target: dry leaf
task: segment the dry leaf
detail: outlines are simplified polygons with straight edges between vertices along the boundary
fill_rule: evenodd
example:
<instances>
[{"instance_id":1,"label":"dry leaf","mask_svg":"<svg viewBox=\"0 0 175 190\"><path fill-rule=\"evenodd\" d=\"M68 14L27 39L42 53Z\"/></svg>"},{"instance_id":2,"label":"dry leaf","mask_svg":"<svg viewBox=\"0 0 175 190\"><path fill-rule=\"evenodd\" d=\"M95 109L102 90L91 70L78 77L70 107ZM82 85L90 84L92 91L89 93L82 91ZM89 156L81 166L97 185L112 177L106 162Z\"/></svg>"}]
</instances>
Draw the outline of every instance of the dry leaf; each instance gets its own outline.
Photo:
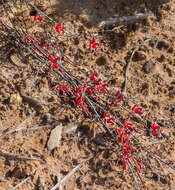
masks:
<instances>
[{"instance_id":1,"label":"dry leaf","mask_svg":"<svg viewBox=\"0 0 175 190\"><path fill-rule=\"evenodd\" d=\"M63 127L61 123L60 125L56 126L51 132L47 145L48 151L50 152L54 149L58 147L59 147L59 145L62 135L62 129Z\"/></svg>"},{"instance_id":2,"label":"dry leaf","mask_svg":"<svg viewBox=\"0 0 175 190\"><path fill-rule=\"evenodd\" d=\"M76 131L77 128L79 124L77 123L71 122L73 123L70 123L67 125L63 127L63 132L64 134L68 134L74 131Z\"/></svg>"}]
</instances>

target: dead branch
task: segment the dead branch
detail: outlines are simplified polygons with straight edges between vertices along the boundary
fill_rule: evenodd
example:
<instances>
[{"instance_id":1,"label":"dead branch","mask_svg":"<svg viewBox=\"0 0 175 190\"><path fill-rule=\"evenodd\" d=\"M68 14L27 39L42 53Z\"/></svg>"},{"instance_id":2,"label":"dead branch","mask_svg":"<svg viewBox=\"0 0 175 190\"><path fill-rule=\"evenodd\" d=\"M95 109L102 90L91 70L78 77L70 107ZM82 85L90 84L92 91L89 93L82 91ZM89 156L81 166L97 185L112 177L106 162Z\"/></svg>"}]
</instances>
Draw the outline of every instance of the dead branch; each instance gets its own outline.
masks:
<instances>
[{"instance_id":1,"label":"dead branch","mask_svg":"<svg viewBox=\"0 0 175 190\"><path fill-rule=\"evenodd\" d=\"M42 161L41 159L28 157L23 156L10 153L5 152L1 152L0 150L0 156L2 156L6 158L14 159L23 160L29 160Z\"/></svg>"},{"instance_id":2,"label":"dead branch","mask_svg":"<svg viewBox=\"0 0 175 190\"><path fill-rule=\"evenodd\" d=\"M17 189L25 183L31 178L29 177L28 177L25 179L20 183L14 187L13 188L12 190L16 190Z\"/></svg>"},{"instance_id":3,"label":"dead branch","mask_svg":"<svg viewBox=\"0 0 175 190\"><path fill-rule=\"evenodd\" d=\"M83 166L83 164L88 160L86 160L82 162L78 165L70 172L60 181L53 187L52 186L51 190L56 190L60 185L61 184L67 180L67 178L68 178L74 174L79 168Z\"/></svg>"},{"instance_id":4,"label":"dead branch","mask_svg":"<svg viewBox=\"0 0 175 190\"><path fill-rule=\"evenodd\" d=\"M149 16L153 16L153 14L151 13L140 13L134 16L127 16L117 17L111 20L101 21L98 25L98 27L103 27L107 25L111 25L115 24L116 26L130 24L136 22L140 20L146 19Z\"/></svg>"}]
</instances>

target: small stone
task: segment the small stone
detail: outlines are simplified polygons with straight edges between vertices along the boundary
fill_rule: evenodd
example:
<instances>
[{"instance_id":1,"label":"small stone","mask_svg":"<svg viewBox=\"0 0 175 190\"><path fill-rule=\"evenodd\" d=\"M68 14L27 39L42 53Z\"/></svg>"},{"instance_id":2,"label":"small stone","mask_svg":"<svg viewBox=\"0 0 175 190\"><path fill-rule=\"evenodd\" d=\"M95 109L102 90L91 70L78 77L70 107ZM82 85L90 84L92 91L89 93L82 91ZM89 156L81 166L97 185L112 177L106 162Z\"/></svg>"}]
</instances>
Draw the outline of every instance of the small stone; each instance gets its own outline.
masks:
<instances>
[{"instance_id":1,"label":"small stone","mask_svg":"<svg viewBox=\"0 0 175 190\"><path fill-rule=\"evenodd\" d=\"M102 66L107 64L108 62L106 57L102 56L98 58L97 57L96 63L97 65Z\"/></svg>"},{"instance_id":2,"label":"small stone","mask_svg":"<svg viewBox=\"0 0 175 190\"><path fill-rule=\"evenodd\" d=\"M50 113L46 113L43 118L43 120L47 122L50 121L52 115Z\"/></svg>"},{"instance_id":3,"label":"small stone","mask_svg":"<svg viewBox=\"0 0 175 190\"><path fill-rule=\"evenodd\" d=\"M167 40L159 40L157 44L157 48L160 49L165 48L163 49L168 49L170 45L170 42Z\"/></svg>"},{"instance_id":4,"label":"small stone","mask_svg":"<svg viewBox=\"0 0 175 190\"><path fill-rule=\"evenodd\" d=\"M143 65L142 69L144 72L148 74L148 73L152 72L155 66L155 62L154 64L152 61L148 61Z\"/></svg>"},{"instance_id":5,"label":"small stone","mask_svg":"<svg viewBox=\"0 0 175 190\"><path fill-rule=\"evenodd\" d=\"M22 99L20 95L18 94L12 94L10 97L10 103L13 104L21 104L22 103Z\"/></svg>"},{"instance_id":6,"label":"small stone","mask_svg":"<svg viewBox=\"0 0 175 190\"><path fill-rule=\"evenodd\" d=\"M159 61L161 63L165 61L166 57L162 54L158 59L157 57L157 61Z\"/></svg>"},{"instance_id":7,"label":"small stone","mask_svg":"<svg viewBox=\"0 0 175 190\"><path fill-rule=\"evenodd\" d=\"M139 48L140 51L144 51L145 52L149 50L149 48L145 45L141 45Z\"/></svg>"},{"instance_id":8,"label":"small stone","mask_svg":"<svg viewBox=\"0 0 175 190\"><path fill-rule=\"evenodd\" d=\"M146 59L147 58L147 54L143 51L136 51L133 57L133 61L141 61Z\"/></svg>"},{"instance_id":9,"label":"small stone","mask_svg":"<svg viewBox=\"0 0 175 190\"><path fill-rule=\"evenodd\" d=\"M175 98L175 89L172 90L168 92L170 93L168 94L170 98Z\"/></svg>"},{"instance_id":10,"label":"small stone","mask_svg":"<svg viewBox=\"0 0 175 190\"><path fill-rule=\"evenodd\" d=\"M149 46L154 47L156 43L156 40L155 39L151 39L150 41L149 39Z\"/></svg>"}]
</instances>

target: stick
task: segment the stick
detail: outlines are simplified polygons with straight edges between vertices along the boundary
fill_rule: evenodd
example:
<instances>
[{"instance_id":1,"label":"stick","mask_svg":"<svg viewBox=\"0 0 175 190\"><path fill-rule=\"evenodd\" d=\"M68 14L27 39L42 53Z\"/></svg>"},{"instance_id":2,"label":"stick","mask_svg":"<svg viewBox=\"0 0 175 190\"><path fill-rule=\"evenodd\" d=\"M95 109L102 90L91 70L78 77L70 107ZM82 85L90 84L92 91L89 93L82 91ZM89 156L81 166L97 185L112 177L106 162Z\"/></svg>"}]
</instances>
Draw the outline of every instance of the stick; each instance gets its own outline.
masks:
<instances>
[{"instance_id":1,"label":"stick","mask_svg":"<svg viewBox=\"0 0 175 190\"><path fill-rule=\"evenodd\" d=\"M136 47L132 53L128 63L127 64L125 70L125 81L123 83L121 89L122 87L121 92L122 94L126 96L126 90L127 80L128 74L132 59L135 53L139 48L140 47Z\"/></svg>"},{"instance_id":2,"label":"stick","mask_svg":"<svg viewBox=\"0 0 175 190\"><path fill-rule=\"evenodd\" d=\"M0 150L0 156L2 156L8 158L16 159L23 160L29 160L42 161L41 159L28 157L23 156L10 153L5 152L1 152Z\"/></svg>"},{"instance_id":3,"label":"stick","mask_svg":"<svg viewBox=\"0 0 175 190\"><path fill-rule=\"evenodd\" d=\"M12 190L16 190L17 189L30 179L30 177L28 177L25 179L20 183L14 187L13 186Z\"/></svg>"},{"instance_id":4,"label":"stick","mask_svg":"<svg viewBox=\"0 0 175 190\"><path fill-rule=\"evenodd\" d=\"M137 190L140 190L140 187L136 177L134 173L133 169L130 164L129 161L126 160L128 166L133 176L134 180L135 181Z\"/></svg>"},{"instance_id":5,"label":"stick","mask_svg":"<svg viewBox=\"0 0 175 190\"><path fill-rule=\"evenodd\" d=\"M4 74L0 72L0 75L8 81L8 82L11 86L14 91L17 92L14 86L10 81Z\"/></svg>"},{"instance_id":6,"label":"stick","mask_svg":"<svg viewBox=\"0 0 175 190\"><path fill-rule=\"evenodd\" d=\"M107 25L112 25L114 24L118 26L120 25L129 24L135 22L139 21L137 20L142 20L147 18L149 16L153 16L153 14L151 13L138 13L140 14L136 14L135 16L127 16L117 17L111 20L101 21L98 25L98 27L103 27Z\"/></svg>"},{"instance_id":7,"label":"stick","mask_svg":"<svg viewBox=\"0 0 175 190\"><path fill-rule=\"evenodd\" d=\"M67 178L68 178L74 174L87 160L86 160L82 162L78 165L70 172L59 182L53 187L52 186L51 190L56 190L60 185L61 184L67 180Z\"/></svg>"}]
</instances>

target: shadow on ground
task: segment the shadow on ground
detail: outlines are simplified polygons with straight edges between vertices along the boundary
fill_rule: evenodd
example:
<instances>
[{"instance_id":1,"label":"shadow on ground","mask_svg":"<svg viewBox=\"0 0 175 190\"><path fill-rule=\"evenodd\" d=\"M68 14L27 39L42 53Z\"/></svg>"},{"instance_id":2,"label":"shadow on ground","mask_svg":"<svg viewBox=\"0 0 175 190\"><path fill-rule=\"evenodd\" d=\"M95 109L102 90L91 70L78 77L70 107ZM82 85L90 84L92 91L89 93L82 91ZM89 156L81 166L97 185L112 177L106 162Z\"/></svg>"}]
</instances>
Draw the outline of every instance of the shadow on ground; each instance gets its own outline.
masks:
<instances>
[{"instance_id":1,"label":"shadow on ground","mask_svg":"<svg viewBox=\"0 0 175 190\"><path fill-rule=\"evenodd\" d=\"M139 12L151 11L152 12L156 15L157 19L160 20L162 16L161 12L162 8L168 9L169 8L167 3L171 1L172 0L124 0L126 1L120 0L73 0L75 1L69 0L57 0L55 5L54 6L55 11L58 16L62 16L67 13L71 13L81 18L82 15L87 15L88 18L86 18L88 23L89 27L93 26L97 26L97 23L105 19L109 19L113 16L117 16L132 15Z\"/></svg>"}]
</instances>

